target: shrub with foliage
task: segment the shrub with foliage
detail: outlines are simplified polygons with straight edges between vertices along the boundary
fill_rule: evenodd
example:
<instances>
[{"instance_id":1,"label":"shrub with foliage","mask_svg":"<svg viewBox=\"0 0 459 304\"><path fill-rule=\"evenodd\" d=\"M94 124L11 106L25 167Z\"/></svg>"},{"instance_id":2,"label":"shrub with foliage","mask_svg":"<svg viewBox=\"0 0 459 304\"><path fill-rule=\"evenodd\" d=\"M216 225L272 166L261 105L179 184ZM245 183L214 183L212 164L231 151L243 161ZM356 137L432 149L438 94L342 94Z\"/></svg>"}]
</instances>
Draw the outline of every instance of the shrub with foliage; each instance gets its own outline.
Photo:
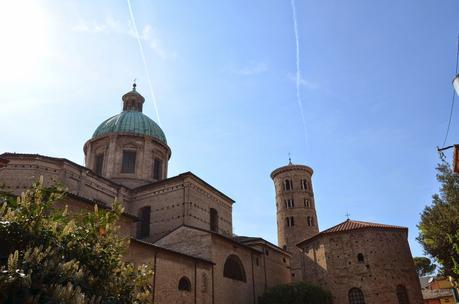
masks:
<instances>
[{"instance_id":1,"label":"shrub with foliage","mask_svg":"<svg viewBox=\"0 0 459 304\"><path fill-rule=\"evenodd\" d=\"M275 286L276 287L271 288L262 295L259 302L261 304L332 304L332 297L330 292L326 291L319 287L302 282L297 283L293 283Z\"/></svg>"},{"instance_id":2,"label":"shrub with foliage","mask_svg":"<svg viewBox=\"0 0 459 304\"><path fill-rule=\"evenodd\" d=\"M3 193L0 198L0 303L70 303L74 304L93 303L151 303L151 293L152 271L145 265L137 267L122 260L122 256L128 245L128 241L119 237L117 222L123 210L120 204L115 202L112 210L99 210L96 205L93 212L68 215L67 209L57 208L56 203L64 198L65 192L61 186L44 187L41 179L16 199Z\"/></svg>"}]
</instances>

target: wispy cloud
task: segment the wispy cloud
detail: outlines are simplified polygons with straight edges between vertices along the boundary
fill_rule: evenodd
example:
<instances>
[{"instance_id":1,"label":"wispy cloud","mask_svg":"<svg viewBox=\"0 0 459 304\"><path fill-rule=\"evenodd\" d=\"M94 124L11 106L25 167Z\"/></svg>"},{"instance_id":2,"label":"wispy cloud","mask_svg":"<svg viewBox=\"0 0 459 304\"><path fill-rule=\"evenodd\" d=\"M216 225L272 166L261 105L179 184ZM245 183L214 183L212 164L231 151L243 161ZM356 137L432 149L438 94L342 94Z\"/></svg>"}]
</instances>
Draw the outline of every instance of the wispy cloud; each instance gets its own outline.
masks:
<instances>
[{"instance_id":1,"label":"wispy cloud","mask_svg":"<svg viewBox=\"0 0 459 304\"><path fill-rule=\"evenodd\" d=\"M268 71L268 65L264 62L256 62L248 64L247 66L231 67L228 70L232 73L239 75L249 76L256 75L263 73L267 71Z\"/></svg>"},{"instance_id":2,"label":"wispy cloud","mask_svg":"<svg viewBox=\"0 0 459 304\"><path fill-rule=\"evenodd\" d=\"M106 17L101 23L96 21L90 22L86 20L80 20L77 25L73 26L72 30L76 32L87 33L94 33L111 34L126 35L137 40L137 35L135 30L130 22L123 23L111 17ZM175 58L177 55L176 51L166 50L163 45L156 30L150 24L146 24L138 33L139 39L147 46L157 55L162 58Z\"/></svg>"},{"instance_id":3,"label":"wispy cloud","mask_svg":"<svg viewBox=\"0 0 459 304\"><path fill-rule=\"evenodd\" d=\"M301 76L298 80L297 77L297 75L292 74L288 74L288 79L297 84L300 86L304 87L309 90L315 90L319 88L319 84L316 82L308 80L302 77Z\"/></svg>"}]
</instances>

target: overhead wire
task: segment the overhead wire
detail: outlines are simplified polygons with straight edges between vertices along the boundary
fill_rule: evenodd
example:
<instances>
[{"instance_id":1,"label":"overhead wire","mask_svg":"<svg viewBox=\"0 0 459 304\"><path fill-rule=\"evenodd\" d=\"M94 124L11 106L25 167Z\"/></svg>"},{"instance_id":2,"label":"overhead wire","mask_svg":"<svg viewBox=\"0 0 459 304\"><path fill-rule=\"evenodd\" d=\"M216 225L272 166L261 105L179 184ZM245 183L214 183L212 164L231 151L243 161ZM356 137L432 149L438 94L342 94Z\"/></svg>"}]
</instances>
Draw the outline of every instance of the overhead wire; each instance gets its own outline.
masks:
<instances>
[{"instance_id":1,"label":"overhead wire","mask_svg":"<svg viewBox=\"0 0 459 304\"><path fill-rule=\"evenodd\" d=\"M131 21L135 36L136 36L142 61L144 66L146 76L150 93L153 103L158 123L161 127L161 122L159 114L157 102L156 98L151 81L151 79L147 64L145 55L144 50L142 44L141 38L138 31L136 23L131 4L130 0L126 0L128 5L129 13Z\"/></svg>"},{"instance_id":2,"label":"overhead wire","mask_svg":"<svg viewBox=\"0 0 459 304\"><path fill-rule=\"evenodd\" d=\"M455 103L456 95L457 94L454 88L453 89L453 95L452 95L450 111L447 128L444 140L442 146L443 147L444 147L447 141L451 125L454 107ZM458 74L459 62L459 36L458 38L456 56L455 76L455 78Z\"/></svg>"}]
</instances>

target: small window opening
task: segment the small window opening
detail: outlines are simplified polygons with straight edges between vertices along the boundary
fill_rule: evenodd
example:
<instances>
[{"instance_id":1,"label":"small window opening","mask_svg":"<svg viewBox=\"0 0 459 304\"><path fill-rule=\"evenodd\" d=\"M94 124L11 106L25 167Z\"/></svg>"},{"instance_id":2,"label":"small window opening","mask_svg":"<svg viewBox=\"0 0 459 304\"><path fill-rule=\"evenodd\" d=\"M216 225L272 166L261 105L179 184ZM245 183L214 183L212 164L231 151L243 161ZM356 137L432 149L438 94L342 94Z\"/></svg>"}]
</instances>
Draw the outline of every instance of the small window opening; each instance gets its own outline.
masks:
<instances>
[{"instance_id":1,"label":"small window opening","mask_svg":"<svg viewBox=\"0 0 459 304\"><path fill-rule=\"evenodd\" d=\"M162 179L162 161L160 159L156 158L157 159L154 159L153 177L153 178L157 180L159 180L158 181Z\"/></svg>"},{"instance_id":2,"label":"small window opening","mask_svg":"<svg viewBox=\"0 0 459 304\"><path fill-rule=\"evenodd\" d=\"M351 288L348 293L348 296L349 304L365 304L364 296L362 291L358 288Z\"/></svg>"},{"instance_id":3,"label":"small window opening","mask_svg":"<svg viewBox=\"0 0 459 304\"><path fill-rule=\"evenodd\" d=\"M144 206L146 207L142 207L139 211L140 224L138 236L141 238L148 237L150 234L150 225L151 207L149 206Z\"/></svg>"},{"instance_id":4,"label":"small window opening","mask_svg":"<svg viewBox=\"0 0 459 304\"><path fill-rule=\"evenodd\" d=\"M364 255L361 253L360 252L357 256L357 259L359 263L364 263Z\"/></svg>"},{"instance_id":5,"label":"small window opening","mask_svg":"<svg viewBox=\"0 0 459 304\"><path fill-rule=\"evenodd\" d=\"M293 186L292 188L292 181L288 179L286 179L284 185L285 190L292 190Z\"/></svg>"},{"instance_id":6,"label":"small window opening","mask_svg":"<svg viewBox=\"0 0 459 304\"><path fill-rule=\"evenodd\" d=\"M301 189L303 190L307 190L308 188L307 181L306 179L302 179L301 182Z\"/></svg>"},{"instance_id":7,"label":"small window opening","mask_svg":"<svg viewBox=\"0 0 459 304\"><path fill-rule=\"evenodd\" d=\"M136 151L129 150L125 150L124 152L123 150L122 168L121 172L124 173L135 173L136 155Z\"/></svg>"},{"instance_id":8,"label":"small window opening","mask_svg":"<svg viewBox=\"0 0 459 304\"><path fill-rule=\"evenodd\" d=\"M214 232L218 232L218 211L216 209L212 208L210 208L210 230Z\"/></svg>"},{"instance_id":9,"label":"small window opening","mask_svg":"<svg viewBox=\"0 0 459 304\"><path fill-rule=\"evenodd\" d=\"M178 289L178 290L183 291L191 291L191 283L189 279L185 276L179 280Z\"/></svg>"},{"instance_id":10,"label":"small window opening","mask_svg":"<svg viewBox=\"0 0 459 304\"><path fill-rule=\"evenodd\" d=\"M314 225L314 221L313 217L309 216L307 218L307 224L308 226L312 226Z\"/></svg>"},{"instance_id":11,"label":"small window opening","mask_svg":"<svg viewBox=\"0 0 459 304\"><path fill-rule=\"evenodd\" d=\"M396 289L397 299L398 297L398 303L401 304L409 304L409 300L407 291L405 286L403 285L398 285Z\"/></svg>"},{"instance_id":12,"label":"small window opening","mask_svg":"<svg viewBox=\"0 0 459 304\"><path fill-rule=\"evenodd\" d=\"M97 154L95 158L95 167L94 169L96 174L101 175L102 175L103 165L104 158L104 154L102 153L98 154Z\"/></svg>"}]
</instances>

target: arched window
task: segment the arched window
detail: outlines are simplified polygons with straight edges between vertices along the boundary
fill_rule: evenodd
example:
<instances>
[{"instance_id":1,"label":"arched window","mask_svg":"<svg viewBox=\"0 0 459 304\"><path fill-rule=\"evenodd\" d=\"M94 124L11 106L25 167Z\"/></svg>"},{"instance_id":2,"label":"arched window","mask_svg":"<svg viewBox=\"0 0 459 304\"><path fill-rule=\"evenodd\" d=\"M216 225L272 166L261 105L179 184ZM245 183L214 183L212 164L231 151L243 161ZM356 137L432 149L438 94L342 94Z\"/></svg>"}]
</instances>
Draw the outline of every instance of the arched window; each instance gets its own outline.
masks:
<instances>
[{"instance_id":1,"label":"arched window","mask_svg":"<svg viewBox=\"0 0 459 304\"><path fill-rule=\"evenodd\" d=\"M362 291L358 288L351 288L348 293L349 304L365 304L364 296Z\"/></svg>"},{"instance_id":2,"label":"arched window","mask_svg":"<svg viewBox=\"0 0 459 304\"><path fill-rule=\"evenodd\" d=\"M402 285L398 285L396 289L397 299L398 297L398 303L401 304L409 304L409 300L406 288Z\"/></svg>"},{"instance_id":3,"label":"arched window","mask_svg":"<svg viewBox=\"0 0 459 304\"><path fill-rule=\"evenodd\" d=\"M292 188L292 181L288 179L286 179L284 183L285 190L292 190L293 186Z\"/></svg>"},{"instance_id":4,"label":"arched window","mask_svg":"<svg viewBox=\"0 0 459 304\"><path fill-rule=\"evenodd\" d=\"M178 289L178 290L183 291L191 291L191 283L189 279L185 276L184 276L179 280Z\"/></svg>"},{"instance_id":5,"label":"arched window","mask_svg":"<svg viewBox=\"0 0 459 304\"><path fill-rule=\"evenodd\" d=\"M230 255L226 260L224 266L224 271L223 273L224 277L229 278L234 280L246 282L246 277L244 268L242 263L238 256L234 255Z\"/></svg>"},{"instance_id":6,"label":"arched window","mask_svg":"<svg viewBox=\"0 0 459 304\"><path fill-rule=\"evenodd\" d=\"M364 255L361 253L360 252L357 256L357 260L359 263L363 263L364 261Z\"/></svg>"},{"instance_id":7,"label":"arched window","mask_svg":"<svg viewBox=\"0 0 459 304\"><path fill-rule=\"evenodd\" d=\"M309 226L313 226L313 217L308 216L307 219L307 225Z\"/></svg>"},{"instance_id":8,"label":"arched window","mask_svg":"<svg viewBox=\"0 0 459 304\"><path fill-rule=\"evenodd\" d=\"M218 211L216 209L212 208L210 208L210 230L214 232L218 232Z\"/></svg>"}]
</instances>

